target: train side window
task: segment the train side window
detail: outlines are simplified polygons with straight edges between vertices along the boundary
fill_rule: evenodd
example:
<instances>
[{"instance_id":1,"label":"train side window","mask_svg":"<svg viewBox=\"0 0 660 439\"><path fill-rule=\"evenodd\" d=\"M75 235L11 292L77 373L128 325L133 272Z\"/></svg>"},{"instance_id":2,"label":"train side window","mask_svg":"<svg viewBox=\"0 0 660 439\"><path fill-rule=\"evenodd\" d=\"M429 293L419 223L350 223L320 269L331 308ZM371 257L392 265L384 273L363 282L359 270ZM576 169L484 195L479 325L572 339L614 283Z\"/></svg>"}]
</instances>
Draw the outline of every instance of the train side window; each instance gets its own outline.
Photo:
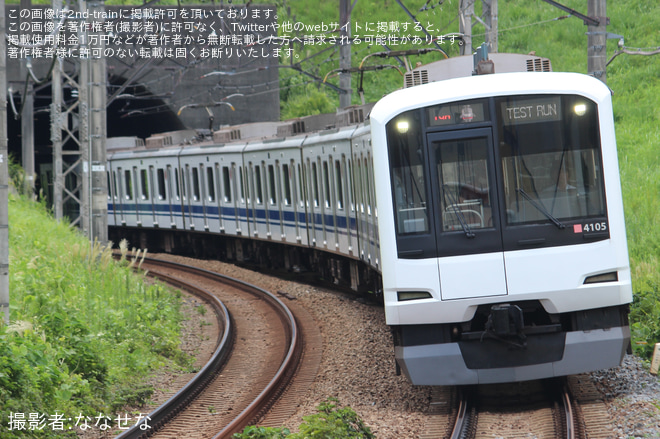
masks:
<instances>
[{"instance_id":1,"label":"train side window","mask_svg":"<svg viewBox=\"0 0 660 439\"><path fill-rule=\"evenodd\" d=\"M337 206L338 209L343 210L344 204L344 198L342 180L342 168L340 160L335 160L335 178Z\"/></svg>"},{"instance_id":2,"label":"train side window","mask_svg":"<svg viewBox=\"0 0 660 439\"><path fill-rule=\"evenodd\" d=\"M245 185L245 181L250 181L248 180L247 180L248 174L247 176L248 168L246 167L244 168L238 168L242 170L239 173L240 186L241 196L241 203L246 203L246 201L249 202L249 188ZM245 172L245 177L244 175Z\"/></svg>"},{"instance_id":3,"label":"train side window","mask_svg":"<svg viewBox=\"0 0 660 439\"><path fill-rule=\"evenodd\" d=\"M212 167L208 167L206 168L207 180L207 188L208 198L209 202L215 202L215 185L213 168Z\"/></svg>"},{"instance_id":4,"label":"train side window","mask_svg":"<svg viewBox=\"0 0 660 439\"><path fill-rule=\"evenodd\" d=\"M158 196L159 200L166 200L167 198L166 186L165 181L165 174L164 169L160 168L158 169L157 170L157 178Z\"/></svg>"},{"instance_id":5,"label":"train side window","mask_svg":"<svg viewBox=\"0 0 660 439\"><path fill-rule=\"evenodd\" d=\"M111 175L110 171L106 171L107 183L107 196L108 200L111 200L112 198L112 192L111 179Z\"/></svg>"},{"instance_id":6,"label":"train side window","mask_svg":"<svg viewBox=\"0 0 660 439\"><path fill-rule=\"evenodd\" d=\"M256 165L254 168L255 184L255 189L256 193L255 195L257 204L262 204L263 197L262 186L261 169L260 165Z\"/></svg>"},{"instance_id":7,"label":"train side window","mask_svg":"<svg viewBox=\"0 0 660 439\"><path fill-rule=\"evenodd\" d=\"M269 204L273 205L277 204L277 189L275 175L275 170L273 165L268 165L268 178L269 200Z\"/></svg>"},{"instance_id":8,"label":"train side window","mask_svg":"<svg viewBox=\"0 0 660 439\"><path fill-rule=\"evenodd\" d=\"M359 213L364 213L364 194L363 189L364 185L362 179L362 169L360 157L356 156L355 158L356 168L355 173L356 171L356 180L355 178L356 186L356 202L358 206Z\"/></svg>"},{"instance_id":9,"label":"train side window","mask_svg":"<svg viewBox=\"0 0 660 439\"><path fill-rule=\"evenodd\" d=\"M371 186L370 172L367 158L365 156L363 164L364 180L365 184L364 186L364 190L366 197L366 202L367 214L370 215L373 213L371 208L372 204L371 195L371 190L372 184Z\"/></svg>"},{"instance_id":10,"label":"train side window","mask_svg":"<svg viewBox=\"0 0 660 439\"><path fill-rule=\"evenodd\" d=\"M297 185L298 190L297 190L299 206L303 209L305 206L305 202L307 198L306 192L306 188L304 184L304 179L303 166L300 164L298 164L297 169L298 172Z\"/></svg>"},{"instance_id":11,"label":"train side window","mask_svg":"<svg viewBox=\"0 0 660 439\"><path fill-rule=\"evenodd\" d=\"M291 205L291 199L292 201L291 192L291 185L289 169L289 164L282 164L282 177L284 185L284 195L283 204L287 206Z\"/></svg>"},{"instance_id":12,"label":"train side window","mask_svg":"<svg viewBox=\"0 0 660 439\"><path fill-rule=\"evenodd\" d=\"M330 180L328 162L323 160L323 174L324 204L326 208L330 208L332 205L331 201Z\"/></svg>"},{"instance_id":13,"label":"train side window","mask_svg":"<svg viewBox=\"0 0 660 439\"><path fill-rule=\"evenodd\" d=\"M142 169L141 171L140 169L140 177L141 197L144 201L149 199L149 191L148 178L147 171L146 169Z\"/></svg>"},{"instance_id":14,"label":"train side window","mask_svg":"<svg viewBox=\"0 0 660 439\"><path fill-rule=\"evenodd\" d=\"M180 200L179 178L178 173L178 169L174 169L174 175L172 172L172 168L169 164L167 168L168 170L168 177L170 180L170 182L174 182L175 193L176 201ZM171 193L171 189L170 187L170 191Z\"/></svg>"},{"instance_id":15,"label":"train side window","mask_svg":"<svg viewBox=\"0 0 660 439\"><path fill-rule=\"evenodd\" d=\"M356 200L355 199L355 195L353 183L353 171L352 162L349 158L346 162L348 188L351 188L348 193L350 201L350 206L351 212L355 212L356 208L355 204Z\"/></svg>"},{"instance_id":16,"label":"train side window","mask_svg":"<svg viewBox=\"0 0 660 439\"><path fill-rule=\"evenodd\" d=\"M199 171L197 167L193 167L192 170L192 179L193 199L194 201L198 201L201 199L201 195L199 177Z\"/></svg>"},{"instance_id":17,"label":"train side window","mask_svg":"<svg viewBox=\"0 0 660 439\"><path fill-rule=\"evenodd\" d=\"M222 177L224 193L224 201L228 203L232 201L231 188L231 183L230 172L229 167L225 166L222 169ZM236 165L231 165L234 166Z\"/></svg>"},{"instance_id":18,"label":"train side window","mask_svg":"<svg viewBox=\"0 0 660 439\"><path fill-rule=\"evenodd\" d=\"M116 200L118 200L122 198L121 177L121 172L122 171L118 170L115 172L113 172L112 180L114 185L114 196Z\"/></svg>"},{"instance_id":19,"label":"train side window","mask_svg":"<svg viewBox=\"0 0 660 439\"><path fill-rule=\"evenodd\" d=\"M315 162L313 162L312 165L312 175L313 203L314 207L319 207L319 196L318 175L317 166Z\"/></svg>"},{"instance_id":20,"label":"train side window","mask_svg":"<svg viewBox=\"0 0 660 439\"><path fill-rule=\"evenodd\" d=\"M181 169L181 195L183 200L187 200L187 183L188 167L187 165L184 172L184 169Z\"/></svg>"},{"instance_id":21,"label":"train side window","mask_svg":"<svg viewBox=\"0 0 660 439\"><path fill-rule=\"evenodd\" d=\"M124 175L125 185L126 191L125 195L127 200L133 200L132 180L131 175L131 171L129 170L125 170Z\"/></svg>"}]
</instances>

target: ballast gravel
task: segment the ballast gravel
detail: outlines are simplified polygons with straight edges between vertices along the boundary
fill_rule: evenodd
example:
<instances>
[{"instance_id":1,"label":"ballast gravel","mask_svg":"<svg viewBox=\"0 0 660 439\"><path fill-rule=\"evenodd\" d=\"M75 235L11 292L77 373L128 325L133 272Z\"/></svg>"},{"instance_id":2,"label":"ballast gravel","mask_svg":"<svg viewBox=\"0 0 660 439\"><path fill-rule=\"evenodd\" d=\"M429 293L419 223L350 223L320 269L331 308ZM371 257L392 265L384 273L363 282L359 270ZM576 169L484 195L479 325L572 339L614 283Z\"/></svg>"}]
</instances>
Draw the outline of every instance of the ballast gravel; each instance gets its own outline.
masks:
<instances>
[{"instance_id":1,"label":"ballast gravel","mask_svg":"<svg viewBox=\"0 0 660 439\"><path fill-rule=\"evenodd\" d=\"M403 376L396 376L391 334L386 324L382 306L365 302L349 295L322 288L281 279L217 261L201 261L167 255L157 255L163 258L201 267L244 280L273 292L283 291L287 296L282 301L295 300L312 314L319 326L323 336L323 355L316 380L299 406L297 413L284 424L294 431L302 421L302 416L316 413L316 406L329 397L337 398L340 404L354 409L379 439L400 439L415 438L424 431L431 395L431 387L411 385ZM607 405L612 423L613 439L660 438L660 379L648 373L649 366L633 356L626 356L620 367L590 374Z\"/></svg>"}]
</instances>

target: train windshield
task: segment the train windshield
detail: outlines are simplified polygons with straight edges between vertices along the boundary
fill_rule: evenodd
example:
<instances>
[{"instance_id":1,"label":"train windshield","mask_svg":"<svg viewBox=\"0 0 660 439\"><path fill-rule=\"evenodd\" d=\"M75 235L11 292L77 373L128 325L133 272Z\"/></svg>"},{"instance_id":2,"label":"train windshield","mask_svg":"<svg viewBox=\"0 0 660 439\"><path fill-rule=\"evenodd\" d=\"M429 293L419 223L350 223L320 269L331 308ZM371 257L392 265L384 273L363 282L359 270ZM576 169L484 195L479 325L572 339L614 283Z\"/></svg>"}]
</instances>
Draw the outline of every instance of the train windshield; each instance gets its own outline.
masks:
<instances>
[{"instance_id":1,"label":"train windshield","mask_svg":"<svg viewBox=\"0 0 660 439\"><path fill-rule=\"evenodd\" d=\"M540 246L566 245L609 237L601 159L597 104L583 97L571 95L516 95L444 104L401 113L387 124L388 151L391 167L392 191L399 257L416 258L471 254L524 248L529 245ZM599 225L596 231L603 232L584 236L587 231L593 231L592 223ZM470 108L469 117L462 117L465 108Z\"/></svg>"},{"instance_id":2,"label":"train windshield","mask_svg":"<svg viewBox=\"0 0 660 439\"><path fill-rule=\"evenodd\" d=\"M605 215L605 203L601 170L597 110L595 104L583 98L573 96L555 97L516 97L499 99L496 104L499 109L499 149L501 160L507 224L525 224L550 221L561 226L561 220L568 220Z\"/></svg>"}]
</instances>

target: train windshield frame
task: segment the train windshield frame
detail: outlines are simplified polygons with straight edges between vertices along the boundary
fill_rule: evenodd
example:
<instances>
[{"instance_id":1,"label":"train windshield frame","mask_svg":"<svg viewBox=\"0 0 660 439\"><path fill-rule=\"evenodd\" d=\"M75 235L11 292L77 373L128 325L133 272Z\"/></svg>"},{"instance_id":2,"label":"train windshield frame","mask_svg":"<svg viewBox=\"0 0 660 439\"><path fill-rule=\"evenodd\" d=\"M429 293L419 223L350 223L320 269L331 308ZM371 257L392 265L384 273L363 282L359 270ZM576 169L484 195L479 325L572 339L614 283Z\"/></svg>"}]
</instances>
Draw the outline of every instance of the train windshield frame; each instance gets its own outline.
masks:
<instances>
[{"instance_id":1,"label":"train windshield frame","mask_svg":"<svg viewBox=\"0 0 660 439\"><path fill-rule=\"evenodd\" d=\"M497 96L475 100L451 102L403 112L389 121L386 128L398 254L400 258L423 258L576 244L609 238L598 112L597 104L581 95L559 94Z\"/></svg>"}]
</instances>

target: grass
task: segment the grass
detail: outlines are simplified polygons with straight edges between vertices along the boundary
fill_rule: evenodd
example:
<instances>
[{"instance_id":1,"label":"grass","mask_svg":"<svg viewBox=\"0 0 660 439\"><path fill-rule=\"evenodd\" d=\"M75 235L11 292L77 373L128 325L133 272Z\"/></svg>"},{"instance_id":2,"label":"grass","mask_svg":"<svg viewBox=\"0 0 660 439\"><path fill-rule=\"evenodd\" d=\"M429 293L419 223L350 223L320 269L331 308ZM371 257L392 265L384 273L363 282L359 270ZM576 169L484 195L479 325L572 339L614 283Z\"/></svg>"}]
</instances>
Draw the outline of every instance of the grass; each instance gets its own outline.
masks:
<instances>
[{"instance_id":1,"label":"grass","mask_svg":"<svg viewBox=\"0 0 660 439\"><path fill-rule=\"evenodd\" d=\"M144 403L154 390L141 384L153 369L168 364L184 367L191 362L179 349L179 297L160 286L143 282L142 276L135 274L129 261L114 262L109 248L89 244L86 239L63 223L54 221L44 207L17 195L9 195L10 244L10 309L12 325L0 327L0 418L3 424L1 437L28 437L36 432L6 428L11 415L45 415L46 420L57 413L73 418L59 430L46 425L39 433L39 437L62 436L76 421L75 416L93 419L101 413L115 419L125 405Z\"/></svg>"}]
</instances>

